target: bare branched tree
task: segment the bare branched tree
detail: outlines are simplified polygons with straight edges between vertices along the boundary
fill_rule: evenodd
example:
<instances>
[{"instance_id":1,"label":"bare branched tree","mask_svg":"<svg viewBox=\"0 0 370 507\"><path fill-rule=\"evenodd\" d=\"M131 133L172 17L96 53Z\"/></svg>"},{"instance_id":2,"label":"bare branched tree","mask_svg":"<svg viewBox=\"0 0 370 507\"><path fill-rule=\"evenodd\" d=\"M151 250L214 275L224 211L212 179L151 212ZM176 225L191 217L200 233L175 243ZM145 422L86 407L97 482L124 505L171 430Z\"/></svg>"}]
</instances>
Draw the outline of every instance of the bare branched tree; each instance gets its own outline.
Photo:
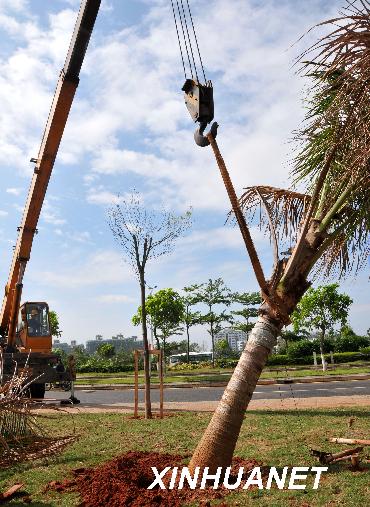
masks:
<instances>
[{"instance_id":1,"label":"bare branched tree","mask_svg":"<svg viewBox=\"0 0 370 507\"><path fill-rule=\"evenodd\" d=\"M124 255L124 259L133 269L139 281L141 293L141 318L144 349L145 391L145 418L152 418L150 395L149 348L147 326L147 319L145 303L146 295L145 271L148 261L170 253L173 249L177 239L182 236L191 225L191 211L187 211L182 215L177 216L170 212L164 210L156 211L145 207L138 192L134 191L125 198L118 197L118 202L110 207L108 211L108 223L114 237L122 248Z\"/></svg>"}]
</instances>

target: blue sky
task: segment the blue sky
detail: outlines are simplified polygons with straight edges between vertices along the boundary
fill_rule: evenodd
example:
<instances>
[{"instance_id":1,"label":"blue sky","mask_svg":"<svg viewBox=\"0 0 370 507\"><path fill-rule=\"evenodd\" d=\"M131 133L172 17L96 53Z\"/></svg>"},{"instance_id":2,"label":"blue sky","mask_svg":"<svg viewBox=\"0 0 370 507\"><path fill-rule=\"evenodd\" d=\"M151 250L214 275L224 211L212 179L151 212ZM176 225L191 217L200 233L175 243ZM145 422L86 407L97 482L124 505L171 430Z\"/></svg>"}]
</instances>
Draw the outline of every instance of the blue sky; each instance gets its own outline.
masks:
<instances>
[{"instance_id":1,"label":"blue sky","mask_svg":"<svg viewBox=\"0 0 370 507\"><path fill-rule=\"evenodd\" d=\"M46 300L60 317L63 339L81 342L100 334L107 338L120 332L127 335L140 333L129 321L139 303L138 285L134 275L125 263L106 223L106 209L116 198L117 192L124 194L134 187L141 192L148 208L166 207L179 214L192 205L194 212L194 224L187 236L180 241L172 255L148 265L147 281L152 285L177 288L221 276L232 290L258 290L237 229L224 224L229 205L210 149L198 148L193 141L193 125L184 105L181 90L183 77L169 0L103 0L81 75L81 80L55 166L24 281L24 300ZM267 0L208 0L206 10L203 2L192 0L192 6L205 67L215 86L215 116L220 125L218 140L238 193L247 185L266 184L282 187L289 186L289 160L292 150L289 138L303 117L301 99L304 82L296 76L292 61L319 33L312 32L300 43L293 45L312 25L336 14L343 3L336 0ZM37 154L58 74L63 64L79 6L79 0L0 0L0 104L0 159L2 179L0 189L0 276L5 284L33 166L27 162ZM349 321L357 332L364 333L369 326L366 272L341 285L354 298ZM268 273L271 265L269 240L253 227L255 240ZM198 328L193 333L194 340L207 340L205 330Z\"/></svg>"}]
</instances>

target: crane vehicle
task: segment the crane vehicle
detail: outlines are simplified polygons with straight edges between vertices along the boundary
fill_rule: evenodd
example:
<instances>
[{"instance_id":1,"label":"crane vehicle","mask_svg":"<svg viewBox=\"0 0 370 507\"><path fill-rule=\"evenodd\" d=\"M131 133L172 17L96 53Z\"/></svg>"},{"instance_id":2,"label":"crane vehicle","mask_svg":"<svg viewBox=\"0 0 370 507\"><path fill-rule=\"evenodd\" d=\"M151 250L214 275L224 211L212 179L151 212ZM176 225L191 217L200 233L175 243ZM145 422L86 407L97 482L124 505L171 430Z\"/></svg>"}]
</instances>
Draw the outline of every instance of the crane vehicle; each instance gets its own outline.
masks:
<instances>
[{"instance_id":1,"label":"crane vehicle","mask_svg":"<svg viewBox=\"0 0 370 507\"><path fill-rule=\"evenodd\" d=\"M27 302L21 304L24 271L29 260L34 237L37 232L37 226L47 188L69 113L79 81L80 71L99 9L101 0L82 0L77 20L64 66L60 73L37 159L32 158L31 162L35 164L34 171L16 243L0 315L0 357L3 382L11 379L16 365L19 371L27 367L27 378L36 380L30 384L31 397L43 398L45 391L45 383L57 382L71 380L71 371L57 371L58 357L52 353L52 339L50 328L48 303L44 302Z\"/></svg>"}]
</instances>

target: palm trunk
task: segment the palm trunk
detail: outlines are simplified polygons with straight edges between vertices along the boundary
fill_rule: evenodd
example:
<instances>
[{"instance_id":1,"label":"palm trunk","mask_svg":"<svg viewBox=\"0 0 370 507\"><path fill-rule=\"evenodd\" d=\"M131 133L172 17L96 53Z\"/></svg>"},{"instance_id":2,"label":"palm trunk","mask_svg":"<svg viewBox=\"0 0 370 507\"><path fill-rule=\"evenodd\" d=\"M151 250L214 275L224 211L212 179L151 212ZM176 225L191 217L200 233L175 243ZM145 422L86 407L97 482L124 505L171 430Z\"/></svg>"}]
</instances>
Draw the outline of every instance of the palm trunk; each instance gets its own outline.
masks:
<instances>
[{"instance_id":1,"label":"palm trunk","mask_svg":"<svg viewBox=\"0 0 370 507\"><path fill-rule=\"evenodd\" d=\"M145 302L145 285L144 274L143 270L140 270L140 277L141 299L141 310L142 330L144 349L144 364L145 386L145 419L152 419L151 402L150 384L149 357L149 347L147 329L147 318Z\"/></svg>"},{"instance_id":2,"label":"palm trunk","mask_svg":"<svg viewBox=\"0 0 370 507\"><path fill-rule=\"evenodd\" d=\"M209 473L216 473L218 467L226 467L230 465L245 413L263 368L272 349L275 345L280 328L279 323L268 318L260 316L257 321L251 333L248 341L219 404L204 434L193 455L189 465L193 472L196 466L203 468L209 466Z\"/></svg>"}]
</instances>

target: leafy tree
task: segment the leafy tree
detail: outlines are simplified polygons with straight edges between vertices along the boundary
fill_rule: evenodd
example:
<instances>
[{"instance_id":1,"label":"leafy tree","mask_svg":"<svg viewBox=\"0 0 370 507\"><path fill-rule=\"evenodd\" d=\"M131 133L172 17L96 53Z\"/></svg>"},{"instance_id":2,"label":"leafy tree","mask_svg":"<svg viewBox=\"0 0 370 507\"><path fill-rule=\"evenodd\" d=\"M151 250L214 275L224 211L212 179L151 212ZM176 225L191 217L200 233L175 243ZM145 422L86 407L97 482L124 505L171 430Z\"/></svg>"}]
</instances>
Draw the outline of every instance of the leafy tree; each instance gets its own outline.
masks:
<instances>
[{"instance_id":1,"label":"leafy tree","mask_svg":"<svg viewBox=\"0 0 370 507\"><path fill-rule=\"evenodd\" d=\"M108 343L104 343L100 345L99 345L97 349L97 353L100 357L105 358L109 358L113 357L116 353L114 345Z\"/></svg>"},{"instance_id":2,"label":"leafy tree","mask_svg":"<svg viewBox=\"0 0 370 507\"><path fill-rule=\"evenodd\" d=\"M145 303L147 316L149 316L155 338L157 343L157 347L160 348L160 338L162 341L162 345L165 356L166 350L166 341L170 336L175 335L182 334L182 329L179 325L182 321L184 310L184 306L183 301L179 294L171 288L160 290L153 294L148 296ZM132 322L136 325L141 324L142 312L140 306L137 312L133 317Z\"/></svg>"},{"instance_id":3,"label":"leafy tree","mask_svg":"<svg viewBox=\"0 0 370 507\"><path fill-rule=\"evenodd\" d=\"M56 312L50 309L49 314L49 320L51 335L54 336L59 337L61 336L62 332L59 327L59 320Z\"/></svg>"},{"instance_id":4,"label":"leafy tree","mask_svg":"<svg viewBox=\"0 0 370 507\"><path fill-rule=\"evenodd\" d=\"M257 305L261 305L262 302L260 294L257 292L251 292L239 293L237 292L232 294L231 298L233 303L237 303L243 305L243 307L241 310L231 311L231 314L239 316L243 318L246 322L240 322L234 323L234 328L241 330L248 334L253 328L254 324L250 322L251 318L258 318L258 309Z\"/></svg>"},{"instance_id":5,"label":"leafy tree","mask_svg":"<svg viewBox=\"0 0 370 507\"><path fill-rule=\"evenodd\" d=\"M144 348L145 394L145 418L152 418L150 395L149 348L147 327L145 275L147 264L150 260L168 254L173 250L176 240L184 234L191 224L191 211L187 212L183 215L177 216L172 213L163 210L159 212L145 208L139 194L134 191L126 198L119 197L119 202L111 206L108 212L108 223L114 237L122 248L125 260L133 269L139 281L141 300L141 320Z\"/></svg>"},{"instance_id":6,"label":"leafy tree","mask_svg":"<svg viewBox=\"0 0 370 507\"><path fill-rule=\"evenodd\" d=\"M235 357L235 353L234 352L231 348L227 339L220 339L222 340L218 340L215 346L215 354L218 359L230 358L234 358Z\"/></svg>"},{"instance_id":7,"label":"leafy tree","mask_svg":"<svg viewBox=\"0 0 370 507\"><path fill-rule=\"evenodd\" d=\"M58 356L59 356L63 364L66 364L67 362L68 356L64 350L59 348L53 348L53 353Z\"/></svg>"},{"instance_id":8,"label":"leafy tree","mask_svg":"<svg viewBox=\"0 0 370 507\"><path fill-rule=\"evenodd\" d=\"M331 284L326 286L320 286L316 289L310 288L301 299L291 317L294 329L297 332L303 328L310 330L319 330L320 348L323 370L326 371L326 365L324 357L324 340L328 331L332 329L339 322L343 327L347 320L349 308L353 301L349 296L338 292L339 284Z\"/></svg>"},{"instance_id":9,"label":"leafy tree","mask_svg":"<svg viewBox=\"0 0 370 507\"><path fill-rule=\"evenodd\" d=\"M333 275L343 277L364 267L368 256L370 211L369 159L370 147L369 121L370 77L368 46L370 34L370 8L368 2L358 1L348 3L338 23L336 19L320 24L320 29L326 26L332 31L303 53L300 62L302 73L311 79L305 120L295 137L299 148L293 164L294 185L299 183L304 193L265 186L249 187L238 200L224 161L212 132L207 135L231 202L233 215L238 223L264 302L245 349L215 412L189 463L190 469L209 467L209 473L216 473L217 468L230 465L246 409L252 396L262 370L282 328L290 323L290 317L309 285L312 270L321 276ZM247 222L258 216L273 245L274 266L270 277L266 277L250 233Z\"/></svg>"},{"instance_id":10,"label":"leafy tree","mask_svg":"<svg viewBox=\"0 0 370 507\"><path fill-rule=\"evenodd\" d=\"M189 356L190 348L190 328L195 325L202 323L202 317L201 312L197 311L194 312L190 310L193 306L200 302L199 297L196 293L199 291L200 285L194 284L190 286L184 287L185 296L182 297L184 308L182 323L186 326L185 327L187 338L187 363L191 362Z\"/></svg>"},{"instance_id":11,"label":"leafy tree","mask_svg":"<svg viewBox=\"0 0 370 507\"><path fill-rule=\"evenodd\" d=\"M210 278L207 284L202 284L193 292L198 301L207 306L208 312L201 317L201 322L206 324L209 326L208 333L210 334L212 342L212 350L213 358L212 363L214 368L215 362L215 336L222 328L222 324L228 322L233 322L232 316L224 310L216 314L215 307L222 305L230 306L231 302L231 293L229 289L221 278L213 280Z\"/></svg>"}]
</instances>

